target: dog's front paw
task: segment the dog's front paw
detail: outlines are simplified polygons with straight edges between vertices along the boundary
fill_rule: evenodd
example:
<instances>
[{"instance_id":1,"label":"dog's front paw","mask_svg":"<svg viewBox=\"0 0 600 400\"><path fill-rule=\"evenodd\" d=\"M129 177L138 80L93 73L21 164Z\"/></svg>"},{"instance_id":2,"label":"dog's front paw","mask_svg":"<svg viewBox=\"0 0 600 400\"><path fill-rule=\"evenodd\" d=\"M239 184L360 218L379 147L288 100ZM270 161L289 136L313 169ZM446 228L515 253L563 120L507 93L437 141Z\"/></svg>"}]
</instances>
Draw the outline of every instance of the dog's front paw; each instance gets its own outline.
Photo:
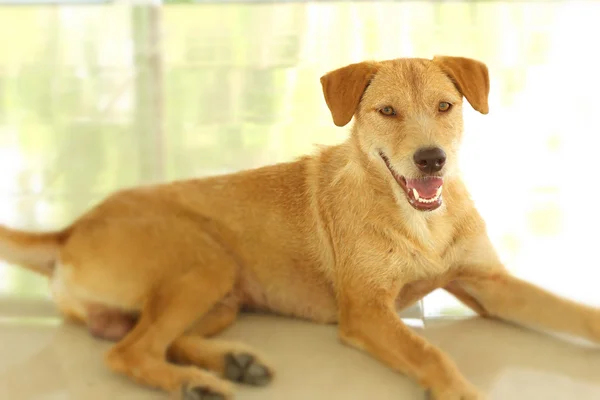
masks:
<instances>
[{"instance_id":1,"label":"dog's front paw","mask_svg":"<svg viewBox=\"0 0 600 400\"><path fill-rule=\"evenodd\" d=\"M426 393L425 399L428 400L484 400L487 398L473 387L471 386L463 386L461 387L455 387L439 389L429 389Z\"/></svg>"}]
</instances>

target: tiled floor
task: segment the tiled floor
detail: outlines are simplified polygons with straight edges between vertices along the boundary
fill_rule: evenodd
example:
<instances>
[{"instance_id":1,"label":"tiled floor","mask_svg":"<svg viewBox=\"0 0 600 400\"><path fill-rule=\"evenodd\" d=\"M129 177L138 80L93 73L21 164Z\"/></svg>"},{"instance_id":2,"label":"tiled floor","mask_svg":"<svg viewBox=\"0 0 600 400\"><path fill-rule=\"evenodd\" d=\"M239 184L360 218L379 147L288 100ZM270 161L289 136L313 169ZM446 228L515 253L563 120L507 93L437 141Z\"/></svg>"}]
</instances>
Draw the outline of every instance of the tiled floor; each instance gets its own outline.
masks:
<instances>
[{"instance_id":1,"label":"tiled floor","mask_svg":"<svg viewBox=\"0 0 600 400\"><path fill-rule=\"evenodd\" d=\"M600 224L596 175L600 122L597 114L600 60L592 39L600 36L600 1L334 2L281 2L277 4L182 4L158 8L117 1L112 5L0 7L0 37L11 39L0 42L0 224L39 229L60 227L111 191L129 185L230 171L289 159L312 150L313 144L333 144L345 139L348 130L333 127L320 91L319 77L327 70L360 60L443 54L471 56L487 62L492 76L491 114L483 117L468 109L462 161L465 179L488 224L491 238L513 273L573 299L600 306L596 227ZM101 353L106 347L78 329L61 325L50 307L45 280L5 264L0 265L0 399L121 399L164 398L108 373L101 365ZM495 399L600 399L600 351L587 349L488 321L443 319L468 312L444 293L437 292L425 299L424 307L404 315L429 318L423 334L452 354L468 377ZM227 335L244 339L271 355L280 373L271 389L241 391L239 399L414 399L422 394L413 384L363 355L337 344L334 328L281 319L251 317L234 327Z\"/></svg>"},{"instance_id":2,"label":"tiled floor","mask_svg":"<svg viewBox=\"0 0 600 400\"><path fill-rule=\"evenodd\" d=\"M466 376L494 400L594 400L600 398L600 349L574 344L500 323L476 319L429 321L425 329L415 328L432 342L450 353ZM424 399L424 393L412 381L393 372L364 354L339 344L334 327L316 325L300 321L264 316L245 316L224 337L243 341L266 353L277 369L277 379L267 388L239 387L237 398L247 400L302 400L311 399L354 400L376 399L381 400ZM61 324L54 318L0 322L0 398L26 400L105 400L165 399L164 394L140 387L123 378L111 374L102 364L102 355L109 345L93 339L79 327Z\"/></svg>"}]
</instances>

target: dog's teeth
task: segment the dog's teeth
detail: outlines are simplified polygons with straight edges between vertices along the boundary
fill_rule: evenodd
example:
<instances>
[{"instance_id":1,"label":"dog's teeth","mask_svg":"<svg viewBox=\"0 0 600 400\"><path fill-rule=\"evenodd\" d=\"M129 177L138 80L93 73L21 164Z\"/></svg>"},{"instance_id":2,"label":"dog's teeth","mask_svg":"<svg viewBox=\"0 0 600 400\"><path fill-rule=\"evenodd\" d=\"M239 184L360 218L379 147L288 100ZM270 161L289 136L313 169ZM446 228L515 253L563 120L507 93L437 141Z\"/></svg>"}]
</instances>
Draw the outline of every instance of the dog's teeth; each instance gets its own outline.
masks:
<instances>
[{"instance_id":1,"label":"dog's teeth","mask_svg":"<svg viewBox=\"0 0 600 400\"><path fill-rule=\"evenodd\" d=\"M421 200L418 192L415 188L412 188L413 194L416 200Z\"/></svg>"},{"instance_id":2,"label":"dog's teeth","mask_svg":"<svg viewBox=\"0 0 600 400\"><path fill-rule=\"evenodd\" d=\"M415 193L415 189L413 187L413 193L415 196L416 200L421 203L432 203L440 199L442 188L441 186L437 191L435 196L432 198L426 199L418 197L418 193L415 194Z\"/></svg>"}]
</instances>

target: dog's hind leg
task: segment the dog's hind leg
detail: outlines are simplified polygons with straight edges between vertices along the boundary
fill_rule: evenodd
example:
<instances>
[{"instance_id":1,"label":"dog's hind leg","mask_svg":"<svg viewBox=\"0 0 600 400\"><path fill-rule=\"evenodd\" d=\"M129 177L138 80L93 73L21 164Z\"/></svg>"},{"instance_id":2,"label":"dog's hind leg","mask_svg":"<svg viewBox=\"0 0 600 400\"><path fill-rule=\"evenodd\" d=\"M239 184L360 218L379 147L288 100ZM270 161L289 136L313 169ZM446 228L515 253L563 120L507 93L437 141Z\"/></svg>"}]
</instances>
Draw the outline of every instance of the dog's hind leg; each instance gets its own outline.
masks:
<instances>
[{"instance_id":1,"label":"dog's hind leg","mask_svg":"<svg viewBox=\"0 0 600 400\"><path fill-rule=\"evenodd\" d=\"M106 357L106 361L110 368L144 384L171 392L186 391L184 398L225 400L231 398L231 388L230 384L199 368L186 366L177 366L168 362L166 358L167 351L173 342L187 331L197 319L211 310L233 287L237 266L223 250L211 247L211 265L202 265L196 266L177 278L171 279L158 287L157 291L149 297L141 313L139 321L133 330L110 350Z\"/></svg>"},{"instance_id":2,"label":"dog's hind leg","mask_svg":"<svg viewBox=\"0 0 600 400\"><path fill-rule=\"evenodd\" d=\"M239 313L239 306L232 296L228 296L216 305L205 315L194 323L187 332L189 334L204 337L210 337L219 334L234 323Z\"/></svg>"},{"instance_id":3,"label":"dog's hind leg","mask_svg":"<svg viewBox=\"0 0 600 400\"><path fill-rule=\"evenodd\" d=\"M259 386L266 385L273 379L273 370L259 353L250 347L241 343L212 339L206 339L207 336L212 336L222 331L234 322L238 311L237 306L225 303L220 303L214 309L200 320L183 336L177 339L171 346L168 353L170 359L180 364L193 365L210 370L217 373L222 377L235 382Z\"/></svg>"},{"instance_id":4,"label":"dog's hind leg","mask_svg":"<svg viewBox=\"0 0 600 400\"><path fill-rule=\"evenodd\" d=\"M195 335L186 335L176 340L169 351L170 358L180 364L193 365L210 370L231 381L241 383L258 386L269 384L274 374L273 370L260 354L249 346L237 342L214 339L208 339Z\"/></svg>"}]
</instances>

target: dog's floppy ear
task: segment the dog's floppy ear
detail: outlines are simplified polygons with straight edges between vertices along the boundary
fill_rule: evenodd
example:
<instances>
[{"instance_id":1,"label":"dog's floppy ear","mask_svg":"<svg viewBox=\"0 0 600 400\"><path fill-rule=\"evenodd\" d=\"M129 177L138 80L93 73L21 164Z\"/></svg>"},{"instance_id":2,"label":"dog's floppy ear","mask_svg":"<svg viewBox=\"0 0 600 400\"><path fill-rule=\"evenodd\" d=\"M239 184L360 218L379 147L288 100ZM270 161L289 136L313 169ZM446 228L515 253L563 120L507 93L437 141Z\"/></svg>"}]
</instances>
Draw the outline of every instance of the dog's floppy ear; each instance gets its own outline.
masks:
<instances>
[{"instance_id":1,"label":"dog's floppy ear","mask_svg":"<svg viewBox=\"0 0 600 400\"><path fill-rule=\"evenodd\" d=\"M433 60L450 78L462 95L466 98L473 108L483 114L489 113L488 97L490 88L488 69L486 65L479 61L467 58L443 56L436 56Z\"/></svg>"},{"instance_id":2,"label":"dog's floppy ear","mask_svg":"<svg viewBox=\"0 0 600 400\"><path fill-rule=\"evenodd\" d=\"M357 109L361 98L372 77L376 74L378 67L376 63L372 62L363 62L354 64L329 72L320 78L326 103L332 115L335 125L339 126L343 126L349 123Z\"/></svg>"}]
</instances>

